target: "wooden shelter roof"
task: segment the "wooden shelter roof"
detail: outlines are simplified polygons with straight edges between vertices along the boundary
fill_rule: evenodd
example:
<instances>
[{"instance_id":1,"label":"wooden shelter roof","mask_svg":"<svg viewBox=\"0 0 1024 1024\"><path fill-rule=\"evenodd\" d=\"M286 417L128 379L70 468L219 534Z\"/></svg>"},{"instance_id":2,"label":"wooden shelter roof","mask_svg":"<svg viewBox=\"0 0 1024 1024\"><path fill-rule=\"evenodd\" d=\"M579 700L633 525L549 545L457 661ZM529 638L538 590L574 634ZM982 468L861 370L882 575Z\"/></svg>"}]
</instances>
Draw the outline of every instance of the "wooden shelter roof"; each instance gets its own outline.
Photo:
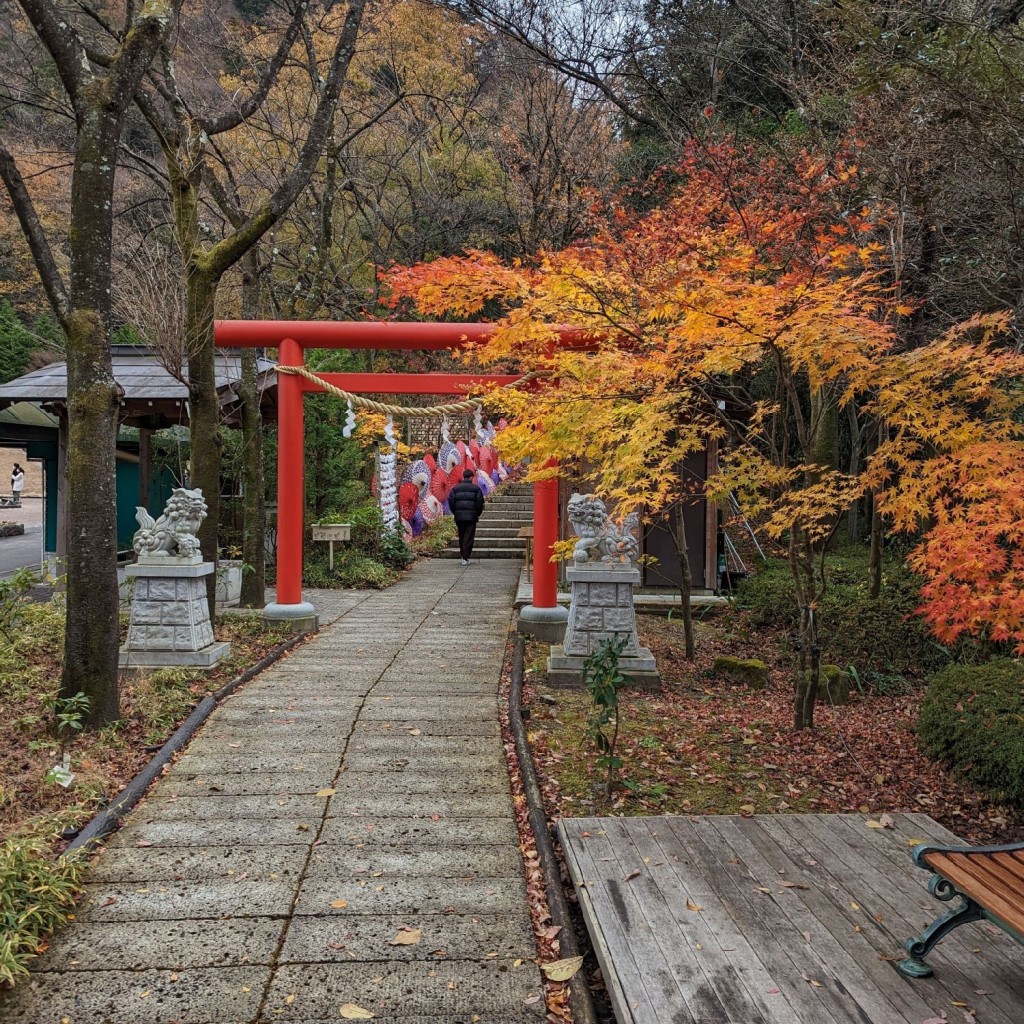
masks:
<instances>
[{"instance_id":1,"label":"wooden shelter roof","mask_svg":"<svg viewBox=\"0 0 1024 1024\"><path fill-rule=\"evenodd\" d=\"M155 429L188 422L188 390L185 370L179 376L170 373L151 350L134 346L114 346L112 356L114 376L122 392L122 423ZM23 401L55 409L65 406L67 398L67 364L62 361L49 364L0 386L0 410ZM238 391L241 375L241 359L237 351L221 349L216 352L216 385L225 419L229 422L237 421ZM261 391L263 413L268 419L276 414L276 362L260 357L258 361L258 385Z\"/></svg>"}]
</instances>

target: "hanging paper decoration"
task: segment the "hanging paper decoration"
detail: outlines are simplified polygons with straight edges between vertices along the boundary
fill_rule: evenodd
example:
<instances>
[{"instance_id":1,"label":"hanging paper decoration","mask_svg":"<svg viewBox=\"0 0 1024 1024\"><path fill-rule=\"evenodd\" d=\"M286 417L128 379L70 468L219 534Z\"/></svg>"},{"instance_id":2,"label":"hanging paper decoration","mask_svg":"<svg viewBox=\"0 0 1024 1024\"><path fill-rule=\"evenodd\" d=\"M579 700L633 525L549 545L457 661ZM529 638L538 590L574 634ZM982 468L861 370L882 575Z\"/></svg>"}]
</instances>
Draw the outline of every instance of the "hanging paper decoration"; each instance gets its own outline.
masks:
<instances>
[{"instance_id":1,"label":"hanging paper decoration","mask_svg":"<svg viewBox=\"0 0 1024 1024\"><path fill-rule=\"evenodd\" d=\"M397 479L397 441L394 429L393 418L389 415L385 428L385 440L388 448L379 454L380 472L380 502L384 527L385 531L398 532L401 528L399 520Z\"/></svg>"},{"instance_id":2,"label":"hanging paper decoration","mask_svg":"<svg viewBox=\"0 0 1024 1024\"><path fill-rule=\"evenodd\" d=\"M441 424L441 434L443 443L450 443L450 438L449 434L450 426L448 416L443 416Z\"/></svg>"},{"instance_id":3,"label":"hanging paper decoration","mask_svg":"<svg viewBox=\"0 0 1024 1024\"><path fill-rule=\"evenodd\" d=\"M351 438L354 429L356 425L356 418L351 400L347 400L347 407L346 418L343 430L343 437L347 438Z\"/></svg>"},{"instance_id":4,"label":"hanging paper decoration","mask_svg":"<svg viewBox=\"0 0 1024 1024\"><path fill-rule=\"evenodd\" d=\"M482 419L482 408L477 406L474 413L474 431L478 439L483 440L484 438L484 431Z\"/></svg>"}]
</instances>

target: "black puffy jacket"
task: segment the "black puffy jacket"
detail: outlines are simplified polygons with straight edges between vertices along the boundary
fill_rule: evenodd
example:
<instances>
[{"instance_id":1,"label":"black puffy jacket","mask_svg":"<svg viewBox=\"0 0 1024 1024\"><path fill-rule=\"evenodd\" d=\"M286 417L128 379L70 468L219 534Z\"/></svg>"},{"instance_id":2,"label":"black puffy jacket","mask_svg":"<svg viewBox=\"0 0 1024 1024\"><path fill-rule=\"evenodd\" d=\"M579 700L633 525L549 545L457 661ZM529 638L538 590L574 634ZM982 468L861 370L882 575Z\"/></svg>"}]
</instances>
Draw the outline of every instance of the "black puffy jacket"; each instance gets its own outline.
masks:
<instances>
[{"instance_id":1,"label":"black puffy jacket","mask_svg":"<svg viewBox=\"0 0 1024 1024\"><path fill-rule=\"evenodd\" d=\"M456 522L475 522L480 516L484 509L484 498L481 489L472 482L464 481L451 490L448 497L449 508Z\"/></svg>"}]
</instances>

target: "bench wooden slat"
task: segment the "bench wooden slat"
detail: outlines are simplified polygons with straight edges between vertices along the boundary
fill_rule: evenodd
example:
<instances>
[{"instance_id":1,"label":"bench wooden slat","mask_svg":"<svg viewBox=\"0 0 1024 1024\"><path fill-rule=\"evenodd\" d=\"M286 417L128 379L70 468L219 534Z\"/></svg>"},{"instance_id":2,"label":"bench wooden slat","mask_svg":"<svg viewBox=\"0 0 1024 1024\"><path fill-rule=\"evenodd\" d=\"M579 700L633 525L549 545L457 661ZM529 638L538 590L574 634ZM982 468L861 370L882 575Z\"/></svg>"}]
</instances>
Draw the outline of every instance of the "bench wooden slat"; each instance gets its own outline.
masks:
<instances>
[{"instance_id":1,"label":"bench wooden slat","mask_svg":"<svg viewBox=\"0 0 1024 1024\"><path fill-rule=\"evenodd\" d=\"M1020 934L1024 934L1024 888L1015 877L1001 873L988 854L963 854L929 853L925 858L926 863L981 906L995 915Z\"/></svg>"},{"instance_id":2,"label":"bench wooden slat","mask_svg":"<svg viewBox=\"0 0 1024 1024\"><path fill-rule=\"evenodd\" d=\"M992 855L994 861L1020 881L1020 885L1024 890L1024 859L1007 853L997 853Z\"/></svg>"},{"instance_id":3,"label":"bench wooden slat","mask_svg":"<svg viewBox=\"0 0 1024 1024\"><path fill-rule=\"evenodd\" d=\"M978 902L987 906L989 898L999 898L1012 907L1024 903L1024 889L1018 879L994 862L991 855L946 853L935 856L943 858L942 867L935 863L936 869ZM963 886L958 882L958 878L964 880ZM953 872L957 877L952 876L948 872Z\"/></svg>"}]
</instances>

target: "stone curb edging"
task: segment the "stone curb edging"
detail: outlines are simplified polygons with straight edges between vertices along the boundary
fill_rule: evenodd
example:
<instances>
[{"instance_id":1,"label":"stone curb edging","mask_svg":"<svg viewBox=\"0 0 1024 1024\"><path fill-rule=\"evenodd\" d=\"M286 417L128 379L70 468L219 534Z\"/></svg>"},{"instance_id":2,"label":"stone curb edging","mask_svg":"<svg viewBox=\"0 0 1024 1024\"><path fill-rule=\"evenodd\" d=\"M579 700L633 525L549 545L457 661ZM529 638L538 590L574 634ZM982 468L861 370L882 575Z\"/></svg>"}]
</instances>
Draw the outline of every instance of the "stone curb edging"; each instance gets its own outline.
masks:
<instances>
[{"instance_id":1,"label":"stone curb edging","mask_svg":"<svg viewBox=\"0 0 1024 1024\"><path fill-rule=\"evenodd\" d=\"M562 929L559 933L560 950L563 959L581 955L569 907L562 887L560 866L554 848L522 716L522 693L524 677L524 636L518 632L515 637L509 699L509 725L514 738L528 811L528 821L533 833L544 877L548 881L547 890L548 905L552 921ZM590 989L583 971L579 970L570 980L570 1004L574 1021L578 1024L597 1024L597 1018Z\"/></svg>"},{"instance_id":2,"label":"stone curb edging","mask_svg":"<svg viewBox=\"0 0 1024 1024\"><path fill-rule=\"evenodd\" d=\"M117 828L122 818L132 810L177 752L185 745L218 705L239 687L267 668L311 635L313 631L303 631L271 650L256 663L213 693L203 698L190 714L142 769L111 802L86 824L64 852L64 856L81 851L88 853L106 836Z\"/></svg>"}]
</instances>

